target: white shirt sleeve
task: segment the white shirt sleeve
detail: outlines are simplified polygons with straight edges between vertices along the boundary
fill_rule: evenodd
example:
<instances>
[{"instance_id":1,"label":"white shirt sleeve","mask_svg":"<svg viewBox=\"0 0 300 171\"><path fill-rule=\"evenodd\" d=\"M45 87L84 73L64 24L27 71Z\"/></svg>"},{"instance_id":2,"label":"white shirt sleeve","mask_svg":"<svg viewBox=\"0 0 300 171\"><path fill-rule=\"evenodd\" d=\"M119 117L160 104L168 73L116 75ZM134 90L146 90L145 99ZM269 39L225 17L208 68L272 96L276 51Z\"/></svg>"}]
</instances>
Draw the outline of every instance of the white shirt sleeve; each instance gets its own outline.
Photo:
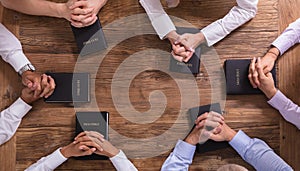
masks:
<instances>
[{"instance_id":1,"label":"white shirt sleeve","mask_svg":"<svg viewBox=\"0 0 300 171\"><path fill-rule=\"evenodd\" d=\"M146 12L151 22L153 27L160 38L160 39L164 39L166 35L172 31L176 30L175 26L170 18L166 13L163 8L160 2L160 0L139 0L140 4L142 5Z\"/></svg>"},{"instance_id":2,"label":"white shirt sleeve","mask_svg":"<svg viewBox=\"0 0 300 171\"><path fill-rule=\"evenodd\" d=\"M11 106L0 113L0 145L8 141L15 133L20 124L23 117L24 116L27 114L32 107L27 104L20 98L16 100Z\"/></svg>"},{"instance_id":3,"label":"white shirt sleeve","mask_svg":"<svg viewBox=\"0 0 300 171\"><path fill-rule=\"evenodd\" d=\"M110 160L116 169L118 171L138 171L136 167L131 163L122 150L120 150L120 152L115 156L111 158L110 159Z\"/></svg>"},{"instance_id":4,"label":"white shirt sleeve","mask_svg":"<svg viewBox=\"0 0 300 171\"><path fill-rule=\"evenodd\" d=\"M217 20L201 30L201 31L204 35L206 39L208 47L209 46L211 46L221 40L229 34L234 30L250 20L256 15L257 9L258 0L237 0L237 6L234 6L227 15L226 15L221 19Z\"/></svg>"},{"instance_id":5,"label":"white shirt sleeve","mask_svg":"<svg viewBox=\"0 0 300 171\"><path fill-rule=\"evenodd\" d=\"M31 63L30 62L27 58L23 52L21 44L17 38L8 30L0 23L0 55L4 61L5 61L11 65L15 70L17 72L24 66L27 64Z\"/></svg>"},{"instance_id":6,"label":"white shirt sleeve","mask_svg":"<svg viewBox=\"0 0 300 171\"><path fill-rule=\"evenodd\" d=\"M25 170L26 171L52 171L63 163L67 160L61 153L59 148L51 154L47 156L42 158Z\"/></svg>"},{"instance_id":7,"label":"white shirt sleeve","mask_svg":"<svg viewBox=\"0 0 300 171\"><path fill-rule=\"evenodd\" d=\"M289 99L279 90L278 90L276 94L268 101L268 103L278 110L285 119L286 120L291 123L294 124L300 131L300 107Z\"/></svg>"}]
</instances>

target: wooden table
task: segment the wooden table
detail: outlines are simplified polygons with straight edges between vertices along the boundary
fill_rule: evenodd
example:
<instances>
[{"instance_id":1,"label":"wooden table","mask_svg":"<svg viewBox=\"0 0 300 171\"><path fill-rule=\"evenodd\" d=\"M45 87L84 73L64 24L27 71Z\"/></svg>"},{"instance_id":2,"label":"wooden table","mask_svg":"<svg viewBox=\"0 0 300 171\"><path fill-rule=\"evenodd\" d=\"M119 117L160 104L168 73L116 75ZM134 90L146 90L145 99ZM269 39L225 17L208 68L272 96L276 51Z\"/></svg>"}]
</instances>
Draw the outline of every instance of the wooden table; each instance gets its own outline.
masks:
<instances>
[{"instance_id":1,"label":"wooden table","mask_svg":"<svg viewBox=\"0 0 300 171\"><path fill-rule=\"evenodd\" d=\"M168 41L160 41L153 31L143 9L136 0L116 0L108 2L99 15L103 27L110 46L108 53L99 58L93 57L78 62L78 56L75 42L68 22L62 19L30 16L0 8L0 21L20 39L25 53L30 60L40 72L52 71L59 72L91 71L93 80L92 103L74 108L59 104L46 104L42 100L35 103L33 109L24 118L15 136L7 143L0 147L0 171L23 170L30 165L60 147L69 144L74 136L75 122L75 111L84 110L104 110L110 112L110 141L119 148L123 149L139 170L159 170L178 138L184 137L186 132L189 128L187 111L189 107L208 104L214 102L221 102L228 125L237 130L242 129L252 137L258 137L265 141L296 170L300 170L299 159L299 131L293 126L282 119L279 113L267 104L267 100L263 95L239 96L225 96L224 87L221 80L225 78L221 71L224 60L235 58L247 58L263 55L272 41L286 28L288 24L300 16L296 8L300 3L296 0L260 0L257 16L213 47L218 55L218 61L212 53L207 53L202 56L201 71L192 81L185 76L167 73L170 47ZM178 18L184 19L199 28L203 28L210 23L223 16L235 5L235 1L227 0L195 1L187 0L177 8L167 10L168 14L172 15L177 26L185 25ZM299 48L295 47L279 60L278 78L279 88L296 103L300 104L300 99L297 92L300 84L297 76L299 72ZM226 163L236 163L253 170L231 147L230 148L202 154L196 154L190 170L215 170ZM0 105L1 109L8 107L19 95L22 85L18 76L9 65L0 61L0 78L1 82L0 91ZM56 170L114 170L112 164L108 161L81 161L70 159ZM159 155L151 156L153 147L167 149ZM137 111L138 116L146 119L137 121L132 112L127 115L121 111ZM139 73L131 77L124 75L119 71L127 71L131 74L140 69ZM165 141L157 142L155 138L166 133ZM195 91L199 93L198 98L187 99L183 96L193 97ZM187 89L182 88L178 82L188 83ZM139 146L129 139L144 142ZM121 102L130 102L133 108L129 106ZM136 26L129 29L119 26L129 26ZM123 36L130 33L130 36L123 40ZM174 132L168 132L174 126ZM145 158L136 158L139 154ZM154 141L149 143L148 138ZM198 87L196 91L192 86ZM117 38L121 41L116 43Z\"/></svg>"}]
</instances>

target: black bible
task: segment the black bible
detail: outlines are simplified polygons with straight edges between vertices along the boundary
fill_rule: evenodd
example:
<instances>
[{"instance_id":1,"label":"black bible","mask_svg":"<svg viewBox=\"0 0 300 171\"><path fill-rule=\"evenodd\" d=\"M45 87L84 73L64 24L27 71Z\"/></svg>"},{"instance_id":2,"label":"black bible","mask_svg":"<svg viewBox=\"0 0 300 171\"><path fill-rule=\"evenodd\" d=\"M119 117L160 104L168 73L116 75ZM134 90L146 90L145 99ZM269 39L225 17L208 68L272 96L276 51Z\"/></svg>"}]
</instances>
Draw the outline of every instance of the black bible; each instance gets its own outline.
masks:
<instances>
[{"instance_id":1,"label":"black bible","mask_svg":"<svg viewBox=\"0 0 300 171\"><path fill-rule=\"evenodd\" d=\"M249 66L251 62L251 59L235 59L233 60L226 60L224 64L225 75L226 79L226 86L227 94L230 95L234 95L253 94L261 94L262 92L257 88L253 88L248 78L249 70ZM276 82L276 71L275 66L271 72L274 79L275 84Z\"/></svg>"},{"instance_id":2,"label":"black bible","mask_svg":"<svg viewBox=\"0 0 300 171\"><path fill-rule=\"evenodd\" d=\"M194 121L201 115L207 112L213 111L218 113L220 114L222 113L221 108L219 103L215 103L213 104L207 105L193 108L189 109L190 119L191 119L191 123L194 124L193 129L195 126ZM203 153L216 150L225 148L229 147L229 146L228 142L224 141L222 142L218 142L211 140L207 140L205 143L196 145L196 151L199 153Z\"/></svg>"},{"instance_id":3,"label":"black bible","mask_svg":"<svg viewBox=\"0 0 300 171\"><path fill-rule=\"evenodd\" d=\"M84 131L93 131L98 132L102 134L107 141L108 139L108 131L109 117L109 113L107 112L76 112L76 127L75 134L76 136L80 133ZM89 156L86 156L76 157L76 159L81 160L105 160L109 158L101 155L93 154Z\"/></svg>"},{"instance_id":4,"label":"black bible","mask_svg":"<svg viewBox=\"0 0 300 171\"><path fill-rule=\"evenodd\" d=\"M96 22L89 26L80 28L75 27L71 25L71 28L73 32L78 49L79 52L81 56L85 56L93 53L98 52L107 48L107 44L103 30L99 19L97 19Z\"/></svg>"},{"instance_id":5,"label":"black bible","mask_svg":"<svg viewBox=\"0 0 300 171\"><path fill-rule=\"evenodd\" d=\"M45 102L50 102L69 103L90 102L90 74L88 73L47 73L47 75L49 75L55 80L56 86L54 91L52 95L45 99Z\"/></svg>"},{"instance_id":6,"label":"black bible","mask_svg":"<svg viewBox=\"0 0 300 171\"><path fill-rule=\"evenodd\" d=\"M194 74L198 74L199 73L200 63L201 52L201 48L200 46L195 49L195 52L191 58L188 62L181 62L177 61L171 54L170 63L170 71L175 72L190 74L190 73ZM194 34L199 32L199 29L193 28L177 27L177 33L180 34L188 33L192 33Z\"/></svg>"}]
</instances>

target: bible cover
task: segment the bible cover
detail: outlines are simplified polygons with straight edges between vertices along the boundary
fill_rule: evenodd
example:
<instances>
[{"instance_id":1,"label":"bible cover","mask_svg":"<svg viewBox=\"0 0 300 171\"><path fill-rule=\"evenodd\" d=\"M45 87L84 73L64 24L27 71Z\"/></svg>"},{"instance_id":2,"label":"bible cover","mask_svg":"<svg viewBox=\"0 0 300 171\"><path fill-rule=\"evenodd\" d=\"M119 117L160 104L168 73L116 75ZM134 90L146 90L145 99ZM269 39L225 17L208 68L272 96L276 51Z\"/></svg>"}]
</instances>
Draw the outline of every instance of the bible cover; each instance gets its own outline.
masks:
<instances>
[{"instance_id":1,"label":"bible cover","mask_svg":"<svg viewBox=\"0 0 300 171\"><path fill-rule=\"evenodd\" d=\"M195 126L194 121L201 115L207 112L213 111L221 114L222 113L221 108L219 103L214 103L214 104L197 107L189 109L190 119L191 117L191 123L194 124L193 129ZM196 151L199 153L204 153L209 151L213 151L229 147L229 146L228 142L224 141L225 142L218 142L211 140L209 140L205 142L206 143L196 145Z\"/></svg>"},{"instance_id":2,"label":"bible cover","mask_svg":"<svg viewBox=\"0 0 300 171\"><path fill-rule=\"evenodd\" d=\"M98 132L102 134L107 141L108 139L108 131L109 117L109 113L107 112L76 112L76 127L75 134L76 136L80 133L84 131L93 131ZM83 160L104 160L109 158L101 155L93 154L89 156L86 156L76 157L76 159Z\"/></svg>"},{"instance_id":3,"label":"bible cover","mask_svg":"<svg viewBox=\"0 0 300 171\"><path fill-rule=\"evenodd\" d=\"M45 99L45 102L60 102L64 103L83 102L89 102L90 100L90 74L88 73L47 73L47 75L49 75L55 80L56 86L56 87L52 95Z\"/></svg>"},{"instance_id":4,"label":"bible cover","mask_svg":"<svg viewBox=\"0 0 300 171\"><path fill-rule=\"evenodd\" d=\"M170 71L174 72L185 73L190 74L188 73L197 74L199 73L200 63L201 52L201 48L200 46L195 49L195 52L191 58L188 62L180 62L173 58L172 54L170 60ZM180 34L188 33L192 33L194 34L199 32L199 29L194 28L178 27L177 28L177 33Z\"/></svg>"},{"instance_id":5,"label":"bible cover","mask_svg":"<svg viewBox=\"0 0 300 171\"><path fill-rule=\"evenodd\" d=\"M227 94L230 95L255 94L258 94L263 93L257 88L253 88L248 78L249 71L249 66L251 62L251 59L237 59L233 60L226 60L224 64L225 73L226 81L226 86ZM276 82L276 71L275 66L271 72L273 76L275 84Z\"/></svg>"},{"instance_id":6,"label":"bible cover","mask_svg":"<svg viewBox=\"0 0 300 171\"><path fill-rule=\"evenodd\" d=\"M97 19L95 23L89 26L80 28L75 27L71 25L71 28L73 32L78 49L81 56L89 55L89 54L97 52L103 50L107 48L107 44L103 30L99 19Z\"/></svg>"}]
</instances>

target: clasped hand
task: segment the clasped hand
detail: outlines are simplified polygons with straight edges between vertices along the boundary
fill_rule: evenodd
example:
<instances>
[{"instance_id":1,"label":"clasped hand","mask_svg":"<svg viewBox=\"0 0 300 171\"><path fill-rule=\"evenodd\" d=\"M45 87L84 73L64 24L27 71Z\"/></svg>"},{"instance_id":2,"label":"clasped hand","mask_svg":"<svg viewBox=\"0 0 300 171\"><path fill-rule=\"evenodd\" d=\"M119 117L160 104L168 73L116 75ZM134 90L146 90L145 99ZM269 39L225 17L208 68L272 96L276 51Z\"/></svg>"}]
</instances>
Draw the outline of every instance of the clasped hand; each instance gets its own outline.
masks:
<instances>
[{"instance_id":1,"label":"clasped hand","mask_svg":"<svg viewBox=\"0 0 300 171\"><path fill-rule=\"evenodd\" d=\"M263 91L266 96L270 99L276 94L277 90L275 87L275 85L273 77L270 71L271 71L274 65L274 61L276 60L270 60L270 58L266 55L263 59L259 58L253 58L249 67L249 72L248 77L250 82L254 88L258 88L262 91Z\"/></svg>"},{"instance_id":2,"label":"clasped hand","mask_svg":"<svg viewBox=\"0 0 300 171\"><path fill-rule=\"evenodd\" d=\"M71 24L75 27L85 27L90 25L94 23L97 19L97 15L100 9L106 4L107 0L69 0L65 5L65 6L62 13L64 18L71 22Z\"/></svg>"},{"instance_id":3,"label":"clasped hand","mask_svg":"<svg viewBox=\"0 0 300 171\"><path fill-rule=\"evenodd\" d=\"M41 75L35 72L29 71L25 71L22 75L22 82L25 87L22 91L21 96L22 100L26 102L28 104L30 104L42 97L48 98L54 91L56 85L54 79L50 77L52 76L46 76L48 75L44 74Z\"/></svg>"},{"instance_id":4,"label":"clasped hand","mask_svg":"<svg viewBox=\"0 0 300 171\"><path fill-rule=\"evenodd\" d=\"M200 32L195 34L186 33L182 35L177 34L174 30L173 32L169 33L167 36L170 41L172 45L172 51L171 53L173 57L177 60L181 62L187 62L190 60L194 53L196 48L201 44L205 42L205 38L203 34L203 33Z\"/></svg>"},{"instance_id":5,"label":"clasped hand","mask_svg":"<svg viewBox=\"0 0 300 171\"><path fill-rule=\"evenodd\" d=\"M62 154L67 158L72 157L84 156L93 154L94 153L100 155L104 155L111 158L118 154L120 151L109 142L105 140L103 135L97 132L91 131L86 131L77 135L72 143L66 146L61 149Z\"/></svg>"}]
</instances>

